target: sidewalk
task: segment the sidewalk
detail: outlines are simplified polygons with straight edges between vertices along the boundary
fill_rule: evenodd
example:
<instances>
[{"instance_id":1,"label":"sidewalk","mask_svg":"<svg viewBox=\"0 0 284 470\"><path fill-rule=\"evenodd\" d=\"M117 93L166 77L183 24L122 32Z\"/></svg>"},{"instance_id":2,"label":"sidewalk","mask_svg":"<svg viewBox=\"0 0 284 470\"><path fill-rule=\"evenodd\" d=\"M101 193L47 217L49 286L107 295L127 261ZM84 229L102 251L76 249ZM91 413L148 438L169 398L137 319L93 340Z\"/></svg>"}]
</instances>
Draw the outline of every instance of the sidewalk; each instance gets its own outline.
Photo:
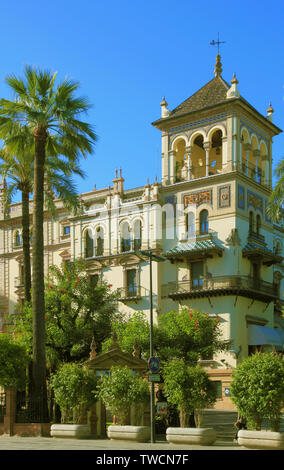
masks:
<instances>
[{"instance_id":1,"label":"sidewalk","mask_svg":"<svg viewBox=\"0 0 284 470\"><path fill-rule=\"evenodd\" d=\"M7 450L41 450L45 451L49 450L53 451L64 450L77 450L81 451L90 450L104 451L131 450L137 450L154 451L158 450L166 452L171 451L185 450L189 451L194 450L227 450L244 450L244 448L239 446L235 443L226 441L222 442L217 440L214 445L209 446L187 445L174 445L170 444L165 441L159 441L155 443L139 443L127 441L118 441L106 439L65 439L42 437L10 437L0 436L0 451Z\"/></svg>"}]
</instances>

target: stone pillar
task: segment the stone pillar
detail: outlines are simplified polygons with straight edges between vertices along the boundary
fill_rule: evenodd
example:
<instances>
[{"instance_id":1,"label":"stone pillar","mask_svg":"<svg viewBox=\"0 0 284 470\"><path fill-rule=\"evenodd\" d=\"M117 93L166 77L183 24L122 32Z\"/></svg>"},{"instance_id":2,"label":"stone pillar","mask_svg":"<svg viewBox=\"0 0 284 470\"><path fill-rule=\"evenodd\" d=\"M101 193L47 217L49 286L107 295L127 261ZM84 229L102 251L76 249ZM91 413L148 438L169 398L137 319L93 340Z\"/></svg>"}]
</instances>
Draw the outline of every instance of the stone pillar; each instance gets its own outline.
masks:
<instances>
[{"instance_id":1,"label":"stone pillar","mask_svg":"<svg viewBox=\"0 0 284 470\"><path fill-rule=\"evenodd\" d=\"M191 158L192 148L191 146L186 148L186 152L188 157L187 158L187 167L188 173L187 178L190 182L191 178L191 173L192 163Z\"/></svg>"},{"instance_id":2,"label":"stone pillar","mask_svg":"<svg viewBox=\"0 0 284 470\"><path fill-rule=\"evenodd\" d=\"M222 161L221 170L223 171L224 168L227 167L227 162L228 164L227 157L227 136L223 136L222 139Z\"/></svg>"},{"instance_id":3,"label":"stone pillar","mask_svg":"<svg viewBox=\"0 0 284 470\"><path fill-rule=\"evenodd\" d=\"M204 142L203 145L203 147L206 153L206 176L209 176L209 158L210 146L210 142Z\"/></svg>"},{"instance_id":4,"label":"stone pillar","mask_svg":"<svg viewBox=\"0 0 284 470\"><path fill-rule=\"evenodd\" d=\"M7 434L11 436L13 435L13 431L16 415L16 389L14 388L7 388L6 391L6 413L4 417L4 434Z\"/></svg>"},{"instance_id":5,"label":"stone pillar","mask_svg":"<svg viewBox=\"0 0 284 470\"><path fill-rule=\"evenodd\" d=\"M249 176L249 154L251 149L251 145L250 144L246 144L244 145L244 149L246 152L246 176Z\"/></svg>"},{"instance_id":6,"label":"stone pillar","mask_svg":"<svg viewBox=\"0 0 284 470\"><path fill-rule=\"evenodd\" d=\"M254 178L257 182L259 181L258 176L258 161L260 153L260 151L256 149L256 150L253 151L253 154L255 158L255 178Z\"/></svg>"},{"instance_id":7,"label":"stone pillar","mask_svg":"<svg viewBox=\"0 0 284 470\"><path fill-rule=\"evenodd\" d=\"M98 421L98 417L96 411L96 404L92 407L89 419L90 428L91 432L91 435L93 438L97 438L98 436L98 431L97 427Z\"/></svg>"},{"instance_id":8,"label":"stone pillar","mask_svg":"<svg viewBox=\"0 0 284 470\"><path fill-rule=\"evenodd\" d=\"M176 178L175 177L175 158L175 152L176 151L172 150L168 152L169 158L169 176L170 184L174 184Z\"/></svg>"},{"instance_id":9,"label":"stone pillar","mask_svg":"<svg viewBox=\"0 0 284 470\"><path fill-rule=\"evenodd\" d=\"M267 186L269 186L269 170L270 172L269 163L269 159L268 155L263 155L262 158L262 168L264 171L264 184Z\"/></svg>"}]
</instances>

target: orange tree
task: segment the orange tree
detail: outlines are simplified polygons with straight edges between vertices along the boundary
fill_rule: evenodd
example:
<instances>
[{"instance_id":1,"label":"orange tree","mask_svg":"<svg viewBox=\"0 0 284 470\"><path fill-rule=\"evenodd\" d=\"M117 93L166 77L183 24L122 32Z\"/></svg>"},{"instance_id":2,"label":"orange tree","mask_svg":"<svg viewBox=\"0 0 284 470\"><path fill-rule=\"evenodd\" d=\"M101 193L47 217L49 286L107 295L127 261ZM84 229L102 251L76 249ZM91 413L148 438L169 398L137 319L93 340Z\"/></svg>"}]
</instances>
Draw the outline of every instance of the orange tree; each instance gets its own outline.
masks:
<instances>
[{"instance_id":1,"label":"orange tree","mask_svg":"<svg viewBox=\"0 0 284 470\"><path fill-rule=\"evenodd\" d=\"M192 365L196 364L198 359L209 359L215 352L227 349L228 343L222 339L220 327L220 317L186 307L179 311L172 311L159 315L158 322L153 329L153 336L154 352L163 363L175 358L179 358ZM114 323L113 327L116 332L121 349L131 354L134 346L139 352L141 357L149 358L149 344L150 330L149 323L146 316L143 312L136 312L129 318L118 318ZM105 351L108 347L110 342L108 339L103 346Z\"/></svg>"}]
</instances>

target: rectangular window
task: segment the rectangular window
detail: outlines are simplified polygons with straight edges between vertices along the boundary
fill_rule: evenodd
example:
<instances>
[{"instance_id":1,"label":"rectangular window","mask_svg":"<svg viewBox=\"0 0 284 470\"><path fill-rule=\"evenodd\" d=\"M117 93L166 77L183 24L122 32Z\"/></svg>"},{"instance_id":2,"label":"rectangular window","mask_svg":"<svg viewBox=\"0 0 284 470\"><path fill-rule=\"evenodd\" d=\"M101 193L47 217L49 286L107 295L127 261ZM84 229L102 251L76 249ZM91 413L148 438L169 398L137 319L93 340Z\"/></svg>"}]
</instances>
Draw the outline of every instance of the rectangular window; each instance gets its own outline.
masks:
<instances>
[{"instance_id":1,"label":"rectangular window","mask_svg":"<svg viewBox=\"0 0 284 470\"><path fill-rule=\"evenodd\" d=\"M130 296L135 296L137 293L137 273L136 269L130 269L126 271L126 281L127 295Z\"/></svg>"},{"instance_id":2,"label":"rectangular window","mask_svg":"<svg viewBox=\"0 0 284 470\"><path fill-rule=\"evenodd\" d=\"M192 288L195 289L199 289L203 287L203 274L204 268L202 260L201 262L195 262L191 264L191 274Z\"/></svg>"},{"instance_id":3,"label":"rectangular window","mask_svg":"<svg viewBox=\"0 0 284 470\"><path fill-rule=\"evenodd\" d=\"M63 229L63 235L65 236L70 235L70 226L64 226Z\"/></svg>"}]
</instances>

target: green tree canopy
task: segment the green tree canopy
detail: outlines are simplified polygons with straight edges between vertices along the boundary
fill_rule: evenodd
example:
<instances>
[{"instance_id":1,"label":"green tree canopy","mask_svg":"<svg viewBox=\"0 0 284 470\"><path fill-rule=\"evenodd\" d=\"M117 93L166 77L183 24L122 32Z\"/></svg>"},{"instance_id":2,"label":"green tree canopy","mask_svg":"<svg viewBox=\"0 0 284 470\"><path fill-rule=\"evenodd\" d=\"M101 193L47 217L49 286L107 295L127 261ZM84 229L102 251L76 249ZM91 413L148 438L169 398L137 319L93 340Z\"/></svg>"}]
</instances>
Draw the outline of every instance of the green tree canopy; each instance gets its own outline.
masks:
<instances>
[{"instance_id":1,"label":"green tree canopy","mask_svg":"<svg viewBox=\"0 0 284 470\"><path fill-rule=\"evenodd\" d=\"M50 383L51 388L54 390L55 401L60 407L62 414L62 421L64 422L72 416L72 421L79 422L84 416L85 412L89 410L96 401L96 397L95 395L97 384L97 378L94 373L94 372L81 365L72 363L67 363L62 365L56 373L52 375Z\"/></svg>"},{"instance_id":2,"label":"green tree canopy","mask_svg":"<svg viewBox=\"0 0 284 470\"><path fill-rule=\"evenodd\" d=\"M97 351L100 352L101 344L111 335L112 323L116 315L117 299L117 293L111 291L106 283L93 284L87 272L86 262L82 259L62 265L61 267L51 266L49 270L49 275L46 281L46 311L45 315L46 327L46 351L49 364L54 366L63 362L77 362L88 359L92 338L95 338ZM16 315L14 319L15 323L15 328L18 332L17 338L28 346L31 352L32 320L31 304L26 303L21 315Z\"/></svg>"},{"instance_id":3,"label":"green tree canopy","mask_svg":"<svg viewBox=\"0 0 284 470\"><path fill-rule=\"evenodd\" d=\"M137 408L149 401L149 387L147 382L137 375L133 375L133 371L127 367L114 366L110 370L110 375L104 375L98 385L97 396L104 402L105 406L109 407L114 415L116 415L119 419L120 424L127 424L127 417L131 405L135 405Z\"/></svg>"},{"instance_id":4,"label":"green tree canopy","mask_svg":"<svg viewBox=\"0 0 284 470\"><path fill-rule=\"evenodd\" d=\"M24 346L19 344L15 342L9 334L2 333L0 336L0 386L5 387L14 387L18 390L24 390L26 383L26 369L28 362L28 356Z\"/></svg>"},{"instance_id":5,"label":"green tree canopy","mask_svg":"<svg viewBox=\"0 0 284 470\"><path fill-rule=\"evenodd\" d=\"M182 358L186 361L192 364L196 364L198 359L203 358L203 359L210 358L214 352L226 349L229 344L221 339L220 322L220 318L216 316L210 316L209 314L188 308L184 308L180 311L172 311L158 316L158 324L153 326L153 337L154 351L161 361L167 361L174 358ZM149 344L150 332L150 325L144 312L136 312L130 318L126 317L119 319L114 323L113 328L116 332L120 346L125 352L132 353L134 347L139 350L141 355L144 359L148 359L150 348ZM110 340L103 345L105 351L109 345Z\"/></svg>"},{"instance_id":6,"label":"green tree canopy","mask_svg":"<svg viewBox=\"0 0 284 470\"><path fill-rule=\"evenodd\" d=\"M164 382L164 392L169 403L176 405L180 413L180 421L182 427L186 427L189 415L193 413L195 414L195 420L197 427L200 427L200 410L214 404L216 400L216 391L213 383L209 378L208 374L199 366L192 367L185 363L183 359L175 359L164 365L162 371Z\"/></svg>"},{"instance_id":7,"label":"green tree canopy","mask_svg":"<svg viewBox=\"0 0 284 470\"><path fill-rule=\"evenodd\" d=\"M263 419L265 418L269 419L271 430L279 430L280 420L280 411L284 404L284 358L276 353L258 353L247 358L242 361L233 372L233 379L231 383L231 399L236 406L240 414L247 419L249 428L259 430Z\"/></svg>"}]
</instances>

